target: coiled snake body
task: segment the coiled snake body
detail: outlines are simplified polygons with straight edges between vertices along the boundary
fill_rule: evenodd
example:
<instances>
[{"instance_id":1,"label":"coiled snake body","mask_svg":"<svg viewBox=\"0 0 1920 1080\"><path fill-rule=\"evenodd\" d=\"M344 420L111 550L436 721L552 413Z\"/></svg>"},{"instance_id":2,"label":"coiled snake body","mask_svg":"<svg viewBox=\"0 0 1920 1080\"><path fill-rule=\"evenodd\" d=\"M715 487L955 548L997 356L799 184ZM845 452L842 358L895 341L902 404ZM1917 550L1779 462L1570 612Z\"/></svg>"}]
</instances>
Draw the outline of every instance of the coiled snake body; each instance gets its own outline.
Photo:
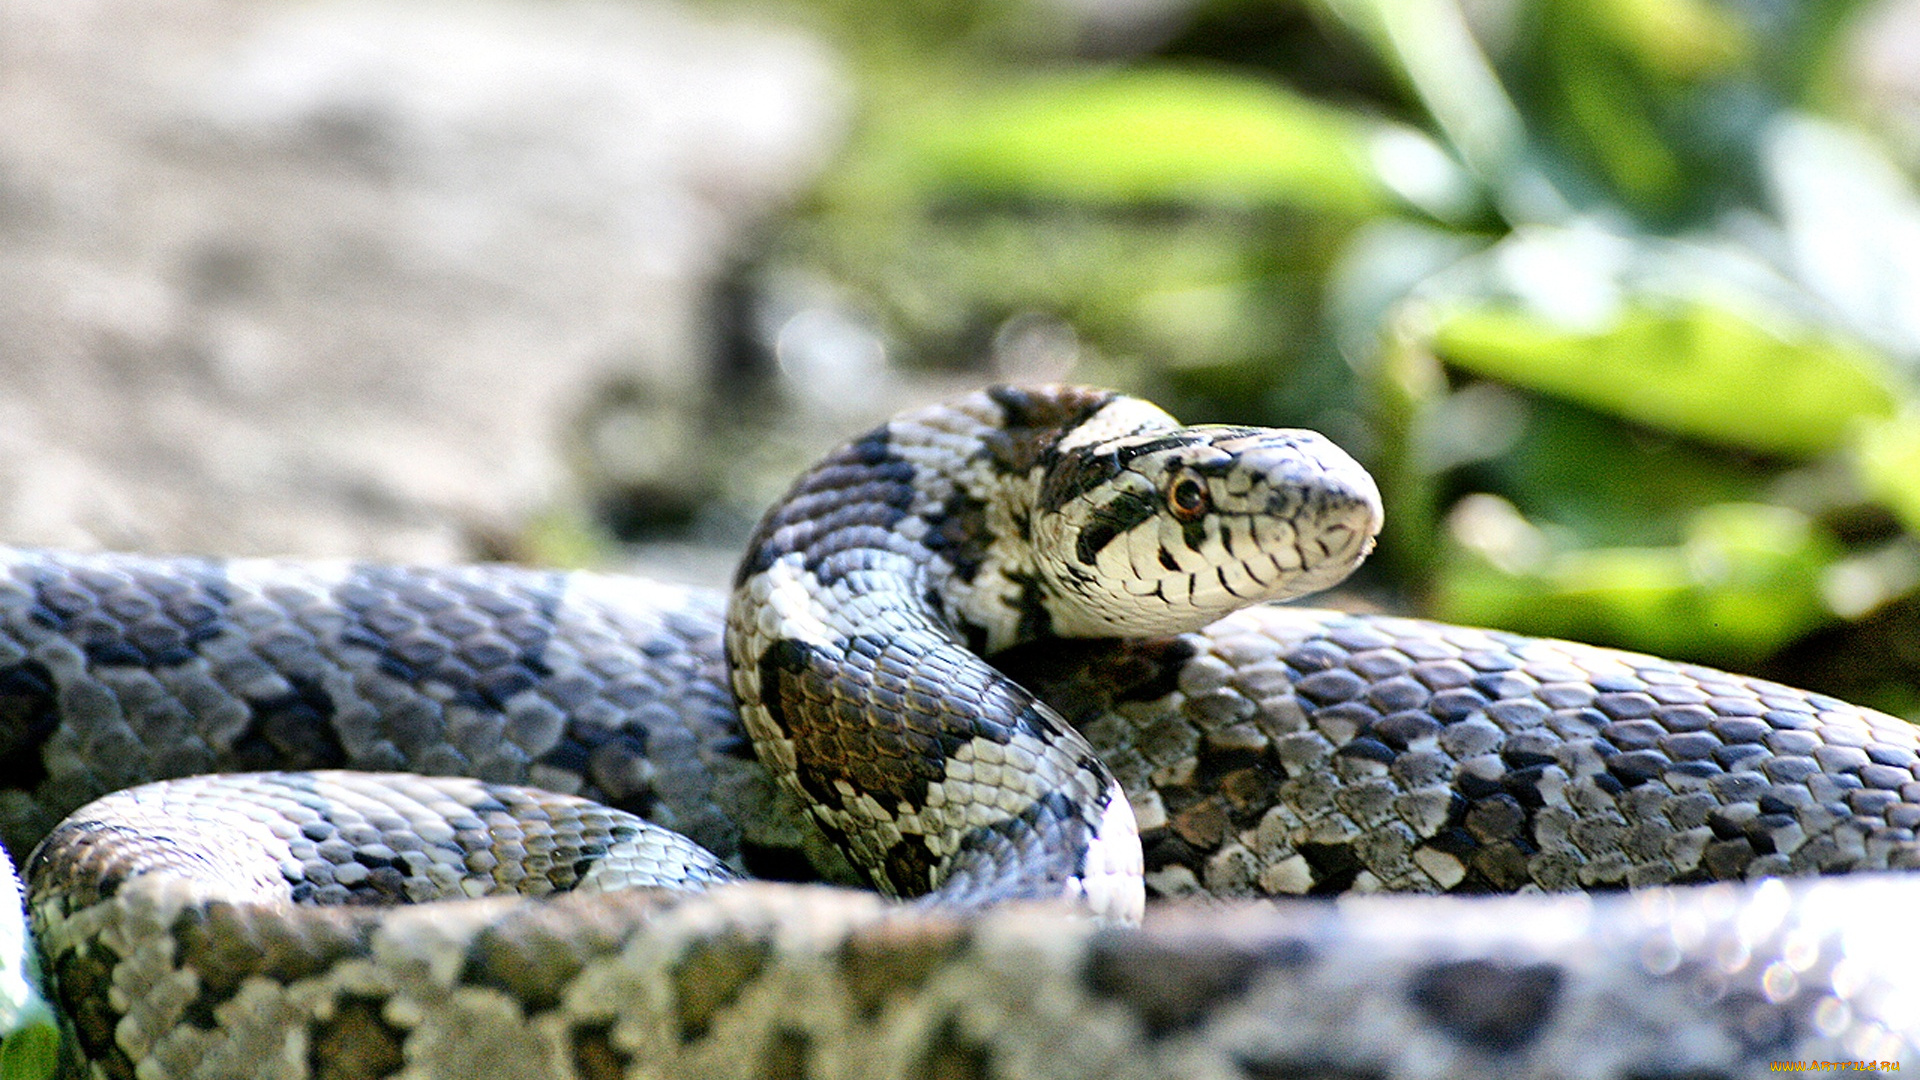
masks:
<instances>
[{"instance_id":1,"label":"coiled snake body","mask_svg":"<svg viewBox=\"0 0 1920 1080\"><path fill-rule=\"evenodd\" d=\"M729 601L636 580L485 567L432 569L0 552L0 839L28 860L35 935L85 1069L110 1077L463 1077L1746 1076L1776 1061L1914 1062L1920 1043L1920 877L1865 873L1788 883L1774 877L1920 868L1920 738L1902 721L1794 689L1649 657L1410 620L1241 604L1324 588L1358 563L1378 526L1378 495L1352 461L1309 433L1178 427L1149 405L1099 391L998 388L902 417L831 455L766 518ZM1533 891L1668 886L1612 895L1254 900L1296 894ZM739 875L867 882L907 904L841 888L732 880ZM1142 890L1186 902L1154 906L1134 929ZM142 780L272 770L142 787Z\"/></svg>"}]
</instances>

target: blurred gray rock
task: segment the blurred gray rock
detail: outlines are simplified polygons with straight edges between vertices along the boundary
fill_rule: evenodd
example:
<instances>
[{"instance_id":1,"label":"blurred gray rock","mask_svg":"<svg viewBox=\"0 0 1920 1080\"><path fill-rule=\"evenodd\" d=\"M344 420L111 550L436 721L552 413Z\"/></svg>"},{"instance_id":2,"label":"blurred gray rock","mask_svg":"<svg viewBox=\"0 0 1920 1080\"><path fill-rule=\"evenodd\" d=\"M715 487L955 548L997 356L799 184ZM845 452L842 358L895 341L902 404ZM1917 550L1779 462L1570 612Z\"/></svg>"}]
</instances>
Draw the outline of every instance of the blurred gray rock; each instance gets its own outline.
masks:
<instances>
[{"instance_id":1,"label":"blurred gray rock","mask_svg":"<svg viewBox=\"0 0 1920 1080\"><path fill-rule=\"evenodd\" d=\"M701 306L708 285L750 228L803 190L840 139L848 96L832 59L814 41L789 30L723 22L660 3L257 3L244 0L10 0L0 7L0 542L176 551L325 553L436 560L472 555L472 537L511 527L566 492L562 429L607 380L636 379L666 395L699 393L707 351Z\"/></svg>"}]
</instances>

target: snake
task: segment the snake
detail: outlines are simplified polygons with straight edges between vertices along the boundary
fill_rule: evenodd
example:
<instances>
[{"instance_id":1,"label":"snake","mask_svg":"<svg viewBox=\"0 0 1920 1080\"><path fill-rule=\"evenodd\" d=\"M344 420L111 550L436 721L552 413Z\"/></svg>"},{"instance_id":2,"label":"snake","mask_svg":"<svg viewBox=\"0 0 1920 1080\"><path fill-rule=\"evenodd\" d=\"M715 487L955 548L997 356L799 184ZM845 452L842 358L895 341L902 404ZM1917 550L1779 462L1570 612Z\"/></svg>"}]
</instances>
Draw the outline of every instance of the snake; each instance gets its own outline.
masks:
<instances>
[{"instance_id":1,"label":"snake","mask_svg":"<svg viewBox=\"0 0 1920 1080\"><path fill-rule=\"evenodd\" d=\"M766 514L726 596L627 576L491 565L423 566L0 550L0 840L22 860L38 957L63 1023L66 1075L120 1078L1115 1077L1715 1077L1842 1066L1893 1073L1920 1048L1920 735L1901 719L1764 680L1617 650L1413 619L1279 604L1337 584L1367 555L1382 524L1380 492L1353 458L1311 431L1180 424L1144 400L1076 386L999 386L905 413L828 454Z\"/></svg>"}]
</instances>

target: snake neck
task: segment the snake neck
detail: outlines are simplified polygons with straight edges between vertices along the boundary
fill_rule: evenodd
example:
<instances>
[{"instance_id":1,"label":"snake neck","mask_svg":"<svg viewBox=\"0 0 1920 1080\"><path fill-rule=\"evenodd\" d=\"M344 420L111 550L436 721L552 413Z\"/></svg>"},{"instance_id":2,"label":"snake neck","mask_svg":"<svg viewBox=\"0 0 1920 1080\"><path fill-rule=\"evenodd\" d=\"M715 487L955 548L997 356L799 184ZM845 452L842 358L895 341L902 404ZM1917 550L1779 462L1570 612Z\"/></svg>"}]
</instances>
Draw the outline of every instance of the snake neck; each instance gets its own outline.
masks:
<instances>
[{"instance_id":1,"label":"snake neck","mask_svg":"<svg viewBox=\"0 0 1920 1080\"><path fill-rule=\"evenodd\" d=\"M837 451L803 477L763 523L735 580L726 643L736 696L761 759L882 892L966 904L1017 898L1077 896L1097 913L1132 919L1140 909L1139 848L1123 793L1077 732L978 655L1048 633L1050 620L1035 591L1024 519L1037 498L1040 469L1062 439L1115 399L1106 392L1062 388L1054 391L989 391L896 419Z\"/></svg>"}]
</instances>

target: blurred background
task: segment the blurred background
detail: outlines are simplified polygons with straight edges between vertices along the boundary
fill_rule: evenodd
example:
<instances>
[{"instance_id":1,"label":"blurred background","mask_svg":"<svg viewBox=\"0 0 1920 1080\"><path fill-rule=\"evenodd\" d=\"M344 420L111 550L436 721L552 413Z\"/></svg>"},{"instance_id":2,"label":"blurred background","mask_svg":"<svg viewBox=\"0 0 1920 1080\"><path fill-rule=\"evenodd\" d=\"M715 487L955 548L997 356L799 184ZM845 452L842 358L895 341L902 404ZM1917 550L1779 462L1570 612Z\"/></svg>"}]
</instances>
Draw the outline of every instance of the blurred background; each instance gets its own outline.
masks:
<instances>
[{"instance_id":1,"label":"blurred background","mask_svg":"<svg viewBox=\"0 0 1920 1080\"><path fill-rule=\"evenodd\" d=\"M71 547L620 566L718 584L759 511L815 453L902 407L996 379L1075 379L1139 391L1185 419L1311 426L1336 437L1375 471L1389 503L1381 550L1337 603L1590 640L1754 671L1916 717L1920 705L1920 0L609 0L602 2L11 0L0 8L0 540Z\"/></svg>"}]
</instances>

